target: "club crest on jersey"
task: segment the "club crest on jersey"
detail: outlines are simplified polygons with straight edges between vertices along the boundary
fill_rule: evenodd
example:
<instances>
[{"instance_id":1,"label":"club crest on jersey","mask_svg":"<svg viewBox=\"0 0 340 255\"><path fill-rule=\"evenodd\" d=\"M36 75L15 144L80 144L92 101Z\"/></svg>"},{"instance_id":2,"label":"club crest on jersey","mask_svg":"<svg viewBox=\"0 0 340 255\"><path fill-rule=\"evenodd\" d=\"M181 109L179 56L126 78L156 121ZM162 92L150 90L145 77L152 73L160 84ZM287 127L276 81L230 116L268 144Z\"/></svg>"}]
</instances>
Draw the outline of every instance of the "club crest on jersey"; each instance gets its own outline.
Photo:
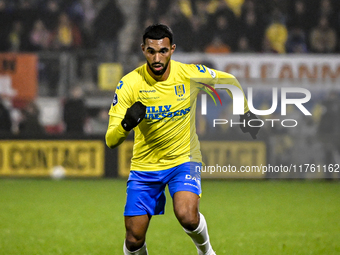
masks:
<instances>
[{"instance_id":1,"label":"club crest on jersey","mask_svg":"<svg viewBox=\"0 0 340 255\"><path fill-rule=\"evenodd\" d=\"M180 84L182 85L176 85L174 86L175 92L175 93L178 97L182 97L185 93L185 88L184 84Z\"/></svg>"},{"instance_id":2,"label":"club crest on jersey","mask_svg":"<svg viewBox=\"0 0 340 255\"><path fill-rule=\"evenodd\" d=\"M114 107L118 102L118 95L115 93L112 104Z\"/></svg>"}]
</instances>

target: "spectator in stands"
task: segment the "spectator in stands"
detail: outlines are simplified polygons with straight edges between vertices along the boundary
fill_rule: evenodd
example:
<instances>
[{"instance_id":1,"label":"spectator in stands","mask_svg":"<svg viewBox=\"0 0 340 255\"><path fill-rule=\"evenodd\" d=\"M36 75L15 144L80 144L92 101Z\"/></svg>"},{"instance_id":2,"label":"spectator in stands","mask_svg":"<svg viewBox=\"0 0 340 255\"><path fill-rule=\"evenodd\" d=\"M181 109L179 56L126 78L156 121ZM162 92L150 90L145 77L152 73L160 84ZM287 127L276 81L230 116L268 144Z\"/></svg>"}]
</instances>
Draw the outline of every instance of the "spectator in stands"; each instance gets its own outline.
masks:
<instances>
[{"instance_id":1,"label":"spectator in stands","mask_svg":"<svg viewBox=\"0 0 340 255\"><path fill-rule=\"evenodd\" d=\"M141 8L140 19L140 24L144 24L145 19L146 20L151 20L151 24L159 23L160 22L160 18L165 15L166 11L169 9L170 5L170 1L168 0L159 1L157 0L142 0L140 4Z\"/></svg>"},{"instance_id":2,"label":"spectator in stands","mask_svg":"<svg viewBox=\"0 0 340 255\"><path fill-rule=\"evenodd\" d=\"M36 51L43 50L47 50L50 46L51 39L51 35L50 31L46 28L42 20L38 19L34 24L29 36L30 43L32 50Z\"/></svg>"},{"instance_id":3,"label":"spectator in stands","mask_svg":"<svg viewBox=\"0 0 340 255\"><path fill-rule=\"evenodd\" d=\"M190 34L188 42L188 48L190 44L190 47L188 51L193 52L203 52L206 45L212 38L208 38L203 34L207 34L206 27L204 23L196 16L193 16L190 20Z\"/></svg>"},{"instance_id":4,"label":"spectator in stands","mask_svg":"<svg viewBox=\"0 0 340 255\"><path fill-rule=\"evenodd\" d=\"M85 103L83 97L83 91L81 87L79 86L75 86L77 87L72 88L70 97L65 100L64 109L64 114L63 116L64 122L66 126L66 132L72 134L83 134L84 132L84 128L86 117L86 108Z\"/></svg>"},{"instance_id":5,"label":"spectator in stands","mask_svg":"<svg viewBox=\"0 0 340 255\"><path fill-rule=\"evenodd\" d=\"M12 123L9 110L7 108L3 102L0 94L0 135L2 134L6 134L11 133Z\"/></svg>"},{"instance_id":6,"label":"spectator in stands","mask_svg":"<svg viewBox=\"0 0 340 255\"><path fill-rule=\"evenodd\" d=\"M319 18L324 17L326 17L328 21L332 24L333 24L337 21L335 19L336 11L334 7L333 9L333 5L331 0L321 0L320 5L318 12L319 12L318 14Z\"/></svg>"},{"instance_id":7,"label":"spectator in stands","mask_svg":"<svg viewBox=\"0 0 340 255\"><path fill-rule=\"evenodd\" d=\"M289 33L288 39L286 45L286 49L287 53L306 53L308 52L307 48L307 44L305 35L303 30L299 28L293 28Z\"/></svg>"},{"instance_id":8,"label":"spectator in stands","mask_svg":"<svg viewBox=\"0 0 340 255\"><path fill-rule=\"evenodd\" d=\"M200 22L200 23L205 25L206 26L207 26L211 15L209 14L208 9L208 2L204 0L199 0L194 2L196 5L195 10L195 14L196 16Z\"/></svg>"},{"instance_id":9,"label":"spectator in stands","mask_svg":"<svg viewBox=\"0 0 340 255\"><path fill-rule=\"evenodd\" d=\"M283 23L281 14L277 9L274 13L273 17L273 21L267 28L265 32L265 40L267 40L270 45L271 48L278 53L281 54L285 53L285 45L288 38L288 31L284 23Z\"/></svg>"},{"instance_id":10,"label":"spectator in stands","mask_svg":"<svg viewBox=\"0 0 340 255\"><path fill-rule=\"evenodd\" d=\"M83 6L81 0L76 0L72 1L69 1L69 3L67 3L66 8L64 8L67 13L72 21L78 25L81 23L84 17L84 11Z\"/></svg>"},{"instance_id":11,"label":"spectator in stands","mask_svg":"<svg viewBox=\"0 0 340 255\"><path fill-rule=\"evenodd\" d=\"M125 23L124 17L120 9L115 0L110 0L102 8L95 19L94 24L95 33L94 35L97 41L100 62L113 62L118 61L118 36L120 31L123 27Z\"/></svg>"},{"instance_id":12,"label":"spectator in stands","mask_svg":"<svg viewBox=\"0 0 340 255\"><path fill-rule=\"evenodd\" d=\"M11 20L11 15L7 10L7 4L4 0L0 0L0 52L8 50L9 46L8 34L11 28L10 26Z\"/></svg>"},{"instance_id":13,"label":"spectator in stands","mask_svg":"<svg viewBox=\"0 0 340 255\"><path fill-rule=\"evenodd\" d=\"M195 43L199 42L200 44L199 49L200 47L203 52L204 49L212 39L211 34L211 30L210 23L212 22L213 16L208 11L208 7L209 3L207 1L203 0L200 0L192 2L195 3L195 9L194 7L195 13L195 19L197 22L198 26L197 26L199 31L196 32L196 36L197 40Z\"/></svg>"},{"instance_id":14,"label":"spectator in stands","mask_svg":"<svg viewBox=\"0 0 340 255\"><path fill-rule=\"evenodd\" d=\"M48 30L53 31L55 30L58 25L58 19L62 10L59 1L55 0L48 0L43 6L42 4L41 13L41 17Z\"/></svg>"},{"instance_id":15,"label":"spectator in stands","mask_svg":"<svg viewBox=\"0 0 340 255\"><path fill-rule=\"evenodd\" d=\"M78 21L78 24L80 24L80 29L82 32L83 42L83 46L86 48L93 48L95 47L94 28L94 22L96 15L96 11L95 6L93 0L81 0L76 4L72 5L73 14Z\"/></svg>"},{"instance_id":16,"label":"spectator in stands","mask_svg":"<svg viewBox=\"0 0 340 255\"><path fill-rule=\"evenodd\" d=\"M70 18L69 17L66 13L61 13L59 16L59 20L58 25L54 32L52 36L52 44L53 48L57 49L66 50L78 48L81 46L82 42L81 34L79 29L77 25L71 22Z\"/></svg>"},{"instance_id":17,"label":"spectator in stands","mask_svg":"<svg viewBox=\"0 0 340 255\"><path fill-rule=\"evenodd\" d=\"M241 36L239 39L237 47L237 52L244 53L254 53L255 51L255 49L251 46L247 37L245 36Z\"/></svg>"},{"instance_id":18,"label":"spectator in stands","mask_svg":"<svg viewBox=\"0 0 340 255\"><path fill-rule=\"evenodd\" d=\"M186 16L186 17L190 19L193 15L194 13L193 6L194 8L193 3L195 1L185 0L177 0L176 3L179 7L182 14Z\"/></svg>"},{"instance_id":19,"label":"spectator in stands","mask_svg":"<svg viewBox=\"0 0 340 255\"><path fill-rule=\"evenodd\" d=\"M340 36L340 1L334 0L319 0L315 1L301 0L292 1L272 0L181 0L171 1L141 0L140 17L140 24L144 27L145 22L149 23L164 22L171 26L177 35L176 40L178 50L187 51L203 51L215 36L215 28L219 26L221 15L227 20L228 31L220 33L223 41L234 51L238 50L238 43L248 41L250 46L257 52L261 52L262 43L266 46L264 51L283 52L282 44L273 39L282 39L285 23L290 32L297 28L302 29L307 38L306 43L310 50L313 39L311 37L311 28L316 28L320 19L326 16L330 28L335 30L336 36ZM80 46L90 48L98 47L103 62L117 61L118 34L124 23L124 19L116 0L74 0L70 1L60 0L18 0L12 1L0 0L0 51L25 51L30 49L32 37L28 34L35 25L35 20L42 20L47 29L54 32L53 45L55 49L73 49ZM69 16L68 20L72 19L72 36L70 36L70 29L62 29L62 33L57 32L59 28L58 20L62 12L67 12ZM282 14L278 24L272 24L269 15L274 10ZM265 28L271 24L273 38L265 38ZM333 50L312 50L312 52L340 52L340 44ZM304 52L303 47L297 47L297 52ZM196 30L205 36L197 36ZM32 47L38 50L41 46ZM240 35L247 38L239 39ZM228 37L231 43L225 41ZM195 44L195 48L190 46Z\"/></svg>"},{"instance_id":20,"label":"spectator in stands","mask_svg":"<svg viewBox=\"0 0 340 255\"><path fill-rule=\"evenodd\" d=\"M241 15L242 9L243 3L244 5L244 0L224 0L229 8L232 10L236 17L240 17Z\"/></svg>"},{"instance_id":21,"label":"spectator in stands","mask_svg":"<svg viewBox=\"0 0 340 255\"><path fill-rule=\"evenodd\" d=\"M105 134L107 130L109 121L108 109L101 109L98 113L94 118L90 119L89 126L89 132L92 134Z\"/></svg>"},{"instance_id":22,"label":"spectator in stands","mask_svg":"<svg viewBox=\"0 0 340 255\"><path fill-rule=\"evenodd\" d=\"M265 18L267 22L271 20L272 19L271 14L274 12L279 12L282 14L282 18L285 18L287 13L288 8L288 4L291 2L288 0L251 0L255 3L256 7L261 15ZM296 0L292 0L294 1Z\"/></svg>"},{"instance_id":23,"label":"spectator in stands","mask_svg":"<svg viewBox=\"0 0 340 255\"><path fill-rule=\"evenodd\" d=\"M34 3L34 1L24 0L20 0L18 4L19 4L19 8L22 9L30 9L35 6L33 5L37 3Z\"/></svg>"},{"instance_id":24,"label":"spectator in stands","mask_svg":"<svg viewBox=\"0 0 340 255\"><path fill-rule=\"evenodd\" d=\"M313 28L310 34L310 43L311 51L315 53L331 53L335 51L337 40L337 36L335 30L329 26L329 23L327 17L321 17L317 26Z\"/></svg>"},{"instance_id":25,"label":"spectator in stands","mask_svg":"<svg viewBox=\"0 0 340 255\"><path fill-rule=\"evenodd\" d=\"M251 9L244 9L240 22L241 22L240 27L241 25L241 34L243 34L249 42L251 46L255 51L260 52L261 50L262 41L264 34L264 25L262 21L255 10L253 6Z\"/></svg>"},{"instance_id":26,"label":"spectator in stands","mask_svg":"<svg viewBox=\"0 0 340 255\"><path fill-rule=\"evenodd\" d=\"M93 34L93 24L96 16L96 11L93 0L82 0L81 2L84 14L83 19L83 25L84 29L89 31L89 33Z\"/></svg>"},{"instance_id":27,"label":"spectator in stands","mask_svg":"<svg viewBox=\"0 0 340 255\"><path fill-rule=\"evenodd\" d=\"M261 53L273 53L277 54L278 52L277 50L273 48L271 43L270 42L267 38L264 38L262 44Z\"/></svg>"},{"instance_id":28,"label":"spectator in stands","mask_svg":"<svg viewBox=\"0 0 340 255\"><path fill-rule=\"evenodd\" d=\"M169 10L166 15L169 22L164 24L171 26L175 34L177 34L175 40L177 48L177 51L192 52L203 52L206 46L212 39L214 35L211 32L212 28L209 28L209 14L206 9L207 5L206 1L201 0L197 1L177 0L172 3Z\"/></svg>"},{"instance_id":29,"label":"spectator in stands","mask_svg":"<svg viewBox=\"0 0 340 255\"><path fill-rule=\"evenodd\" d=\"M206 53L215 53L223 54L230 53L231 51L230 47L222 41L220 37L217 34L212 40L210 44L208 44L204 51Z\"/></svg>"},{"instance_id":30,"label":"spectator in stands","mask_svg":"<svg viewBox=\"0 0 340 255\"><path fill-rule=\"evenodd\" d=\"M287 25L289 29L292 29L296 27L301 28L306 33L308 33L310 28L313 23L314 18L310 11L308 13L307 7L304 1L302 0L296 0L298 1L293 1L293 5L291 8L291 12L288 16Z\"/></svg>"},{"instance_id":31,"label":"spectator in stands","mask_svg":"<svg viewBox=\"0 0 340 255\"><path fill-rule=\"evenodd\" d=\"M231 24L233 24L224 14L220 13L216 18L215 23L216 21L216 26L214 27L212 36L209 38L214 38L217 34L221 39L224 44L228 45L232 52L235 51L238 39L238 35L235 30L235 27Z\"/></svg>"},{"instance_id":32,"label":"spectator in stands","mask_svg":"<svg viewBox=\"0 0 340 255\"><path fill-rule=\"evenodd\" d=\"M176 50L181 51L190 51L192 46L191 44L191 40L190 36L191 32L191 23L190 18L187 17L182 11L179 4L172 4L170 9L168 13L168 15L170 18L170 25L172 29L174 34L176 34L176 38L174 38L174 40L176 44Z\"/></svg>"},{"instance_id":33,"label":"spectator in stands","mask_svg":"<svg viewBox=\"0 0 340 255\"><path fill-rule=\"evenodd\" d=\"M7 5L6 7L6 1L2 0L0 0L0 11L2 11L6 10Z\"/></svg>"},{"instance_id":34,"label":"spectator in stands","mask_svg":"<svg viewBox=\"0 0 340 255\"><path fill-rule=\"evenodd\" d=\"M40 122L39 118L40 112L37 106L34 102L30 102L22 111L22 118L19 124L19 134L26 135L41 135L45 133L44 129Z\"/></svg>"},{"instance_id":35,"label":"spectator in stands","mask_svg":"<svg viewBox=\"0 0 340 255\"><path fill-rule=\"evenodd\" d=\"M7 41L8 39L9 49L10 51L17 52L21 51L25 49L25 43L26 41L24 35L23 25L21 21L18 20L13 23L12 28L8 36Z\"/></svg>"}]
</instances>

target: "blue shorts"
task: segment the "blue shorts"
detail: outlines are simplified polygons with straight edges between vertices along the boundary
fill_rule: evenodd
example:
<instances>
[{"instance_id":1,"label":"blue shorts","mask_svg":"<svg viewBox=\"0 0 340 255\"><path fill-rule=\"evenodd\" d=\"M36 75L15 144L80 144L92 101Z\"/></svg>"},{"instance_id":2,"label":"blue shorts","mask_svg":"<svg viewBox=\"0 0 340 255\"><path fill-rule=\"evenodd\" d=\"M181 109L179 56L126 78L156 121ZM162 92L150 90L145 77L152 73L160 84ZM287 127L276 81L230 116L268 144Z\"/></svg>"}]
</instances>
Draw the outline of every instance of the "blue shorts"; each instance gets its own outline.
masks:
<instances>
[{"instance_id":1,"label":"blue shorts","mask_svg":"<svg viewBox=\"0 0 340 255\"><path fill-rule=\"evenodd\" d=\"M166 201L165 190L167 183L171 197L178 191L189 191L199 195L201 194L201 183L200 172L195 170L196 166L201 166L201 163L192 162L188 162L166 170L154 171L131 171L127 183L127 195L124 216L151 215L155 215L164 214L164 209Z\"/></svg>"}]
</instances>

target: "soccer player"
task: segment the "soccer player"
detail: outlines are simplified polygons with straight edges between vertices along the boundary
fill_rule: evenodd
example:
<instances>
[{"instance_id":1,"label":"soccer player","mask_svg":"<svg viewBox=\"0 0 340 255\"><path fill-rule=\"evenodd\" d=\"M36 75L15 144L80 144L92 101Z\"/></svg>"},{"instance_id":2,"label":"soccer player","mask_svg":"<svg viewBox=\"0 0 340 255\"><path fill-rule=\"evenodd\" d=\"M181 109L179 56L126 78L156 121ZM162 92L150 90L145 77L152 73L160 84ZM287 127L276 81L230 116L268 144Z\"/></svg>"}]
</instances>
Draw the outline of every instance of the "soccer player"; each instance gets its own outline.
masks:
<instances>
[{"instance_id":1,"label":"soccer player","mask_svg":"<svg viewBox=\"0 0 340 255\"><path fill-rule=\"evenodd\" d=\"M234 76L226 73L210 69L202 65L184 64L170 59L177 45L173 44L173 35L170 28L162 24L156 24L146 28L141 47L146 60L145 64L124 76L119 83L109 112L110 118L106 138L106 144L113 149L123 142L131 130L134 129L134 139L133 156L131 160L131 169L127 184L127 195L124 213L125 218L126 236L123 249L125 255L133 254L142 255L148 254L145 241L147 229L152 215L164 214L165 198L165 188L167 184L173 201L173 207L176 218L193 241L199 255L215 255L210 243L206 221L204 217L199 211L199 203L201 191L200 172L193 170L202 165L202 159L195 127L195 117L196 97L203 85L198 83L197 88L190 88L190 78L207 78L212 81L219 78L228 78L231 84L243 90ZM246 121L257 117L250 112L245 98L244 105L244 114L240 119ZM255 138L259 128L255 128L245 125L243 131L248 132Z\"/></svg>"}]
</instances>

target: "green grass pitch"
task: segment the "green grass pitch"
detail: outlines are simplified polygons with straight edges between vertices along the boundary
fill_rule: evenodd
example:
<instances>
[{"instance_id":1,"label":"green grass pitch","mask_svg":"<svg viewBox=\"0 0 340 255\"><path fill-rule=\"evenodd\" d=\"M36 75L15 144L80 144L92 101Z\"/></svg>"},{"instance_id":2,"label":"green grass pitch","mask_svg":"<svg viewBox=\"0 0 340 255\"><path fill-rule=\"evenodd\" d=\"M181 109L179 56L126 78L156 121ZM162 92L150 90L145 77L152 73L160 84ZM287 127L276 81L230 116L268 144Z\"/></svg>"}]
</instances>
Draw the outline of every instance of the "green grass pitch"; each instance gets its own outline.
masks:
<instances>
[{"instance_id":1,"label":"green grass pitch","mask_svg":"<svg viewBox=\"0 0 340 255\"><path fill-rule=\"evenodd\" d=\"M306 181L222 181L202 180L203 194L200 207L207 220L212 244L218 255L223 254L269 255L284 254L340 254L340 182ZM53 254L122 254L122 246L124 238L123 211L125 200L125 180L63 180L59 181L30 179L0 179L0 254L8 255ZM171 200L169 196L165 215L153 217L147 235L147 244L150 255L196 255L195 246L182 230L173 215Z\"/></svg>"}]
</instances>

